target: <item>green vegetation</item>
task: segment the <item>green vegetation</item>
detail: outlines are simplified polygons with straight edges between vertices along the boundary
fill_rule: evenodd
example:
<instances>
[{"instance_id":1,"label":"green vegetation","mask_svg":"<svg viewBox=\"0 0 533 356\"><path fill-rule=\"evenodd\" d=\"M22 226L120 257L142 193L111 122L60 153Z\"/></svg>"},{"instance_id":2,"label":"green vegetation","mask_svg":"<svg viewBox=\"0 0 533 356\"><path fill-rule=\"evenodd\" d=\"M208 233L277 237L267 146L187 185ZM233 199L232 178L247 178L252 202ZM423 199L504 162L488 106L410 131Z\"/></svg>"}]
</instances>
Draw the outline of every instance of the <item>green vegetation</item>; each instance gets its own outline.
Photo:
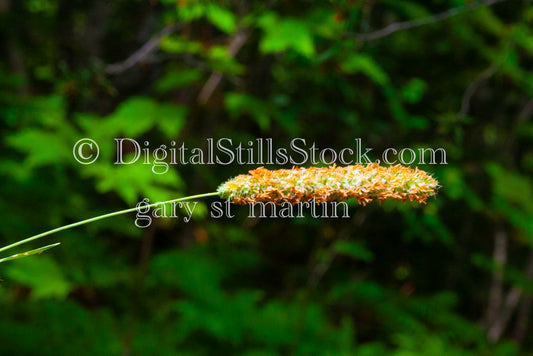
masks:
<instances>
[{"instance_id":1,"label":"green vegetation","mask_svg":"<svg viewBox=\"0 0 533 356\"><path fill-rule=\"evenodd\" d=\"M0 260L28 251L33 255L0 263L0 354L13 355L509 355L533 353L532 297L533 293L533 4L526 0L295 1L101 0L0 0L0 83L1 207L0 246L7 246L50 229L132 207L146 197L153 203L214 191L220 183L262 165L269 169L292 168L287 164L174 164L162 175L163 167L143 163L143 156L134 164L116 165L115 138L130 138L153 151L161 145L206 148L209 139L231 138L233 146L271 137L274 148L289 148L294 137L321 149L374 148L368 155L375 161L388 148L406 152L444 148L447 165L438 152L432 165L430 150L422 163L409 164L431 173L441 185L437 198L424 205L389 201L362 206L350 201L350 218L249 219L247 206L230 206L232 217L214 218L210 215L216 196L198 200L189 223L180 218L155 219L148 228L137 228L133 212L56 233L1 253ZM90 138L99 144L99 157L93 164L80 164L73 158L73 147L80 138ZM136 158L132 148L125 150L125 160ZM329 165L326 150L320 165Z\"/></svg>"}]
</instances>

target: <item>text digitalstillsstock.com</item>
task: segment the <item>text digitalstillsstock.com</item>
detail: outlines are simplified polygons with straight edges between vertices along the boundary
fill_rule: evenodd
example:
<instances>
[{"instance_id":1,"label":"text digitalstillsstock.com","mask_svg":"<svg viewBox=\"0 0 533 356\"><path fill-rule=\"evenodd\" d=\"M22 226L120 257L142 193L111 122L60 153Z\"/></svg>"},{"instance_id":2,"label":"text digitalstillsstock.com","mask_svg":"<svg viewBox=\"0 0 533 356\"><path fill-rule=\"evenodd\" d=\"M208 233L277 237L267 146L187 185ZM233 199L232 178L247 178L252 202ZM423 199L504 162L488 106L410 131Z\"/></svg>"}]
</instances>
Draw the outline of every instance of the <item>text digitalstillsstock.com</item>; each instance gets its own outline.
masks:
<instances>
[{"instance_id":1,"label":"text digitalstillsstock.com","mask_svg":"<svg viewBox=\"0 0 533 356\"><path fill-rule=\"evenodd\" d=\"M447 164L445 148L405 148L398 150L394 148L388 148L383 151L380 159L372 160L371 155L373 148L363 147L361 138L355 138L353 147L346 147L339 149L317 147L316 142L309 142L303 138L295 138L290 141L288 148L282 147L275 148L271 138L258 138L244 143L234 143L232 139L226 138L221 138L215 141L212 137L207 139L205 147L187 147L183 141L179 146L175 141L171 141L169 145L161 145L154 149L147 140L141 144L132 138L115 138L116 146L116 157L115 164L120 165L139 163L152 166L153 174L165 174L169 169L169 165L185 165L189 164L200 165L228 165L232 164L247 165L274 165L337 164L347 165L376 163L395 164Z\"/></svg>"},{"instance_id":2,"label":"text digitalstillsstock.com","mask_svg":"<svg viewBox=\"0 0 533 356\"><path fill-rule=\"evenodd\" d=\"M232 164L245 165L275 165L280 166L289 165L330 165L334 164L343 165L382 163L389 165L399 164L408 165L415 164L419 165L428 164L447 164L447 155L445 148L420 147L415 149L407 147L402 149L390 148L385 148L378 159L372 159L373 148L363 146L361 138L355 138L353 146L336 149L328 147L322 148L317 146L316 142L309 142L303 138L293 138L289 143L289 147L274 147L273 138L259 138L245 142L234 142L231 138L206 139L206 144L202 147L189 147L183 141L180 145L175 141L171 141L169 145L162 144L154 148L147 140L141 143L131 138L115 138L115 165L125 165L136 164L150 165L153 174L163 174L167 173L171 165L228 165ZM81 164L93 164L99 156L99 146L93 139L85 138L77 141L74 146L73 151L74 158Z\"/></svg>"}]
</instances>

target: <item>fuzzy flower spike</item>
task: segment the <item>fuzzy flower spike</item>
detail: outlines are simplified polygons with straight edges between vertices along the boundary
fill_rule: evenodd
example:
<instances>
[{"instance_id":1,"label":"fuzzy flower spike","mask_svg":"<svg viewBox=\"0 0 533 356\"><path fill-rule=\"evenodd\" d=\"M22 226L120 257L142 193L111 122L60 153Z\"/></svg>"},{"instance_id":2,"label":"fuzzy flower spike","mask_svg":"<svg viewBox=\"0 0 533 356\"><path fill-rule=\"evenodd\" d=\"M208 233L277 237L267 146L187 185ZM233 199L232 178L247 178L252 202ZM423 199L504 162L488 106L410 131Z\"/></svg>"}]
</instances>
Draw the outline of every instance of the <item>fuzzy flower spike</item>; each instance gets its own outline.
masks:
<instances>
[{"instance_id":1,"label":"fuzzy flower spike","mask_svg":"<svg viewBox=\"0 0 533 356\"><path fill-rule=\"evenodd\" d=\"M294 203L313 200L317 202L323 202L353 198L363 205L374 200L381 201L388 199L403 201L409 200L425 203L428 197L435 196L439 182L422 170L397 165L388 167L383 167L377 164L368 165L354 165L343 167L332 166L321 168L314 167L306 168L281 169L272 171L262 167L249 171L249 175L240 175L227 181L218 187L217 191L222 198L227 199L236 204L242 204L260 202L273 202L277 204L284 202Z\"/></svg>"}]
</instances>

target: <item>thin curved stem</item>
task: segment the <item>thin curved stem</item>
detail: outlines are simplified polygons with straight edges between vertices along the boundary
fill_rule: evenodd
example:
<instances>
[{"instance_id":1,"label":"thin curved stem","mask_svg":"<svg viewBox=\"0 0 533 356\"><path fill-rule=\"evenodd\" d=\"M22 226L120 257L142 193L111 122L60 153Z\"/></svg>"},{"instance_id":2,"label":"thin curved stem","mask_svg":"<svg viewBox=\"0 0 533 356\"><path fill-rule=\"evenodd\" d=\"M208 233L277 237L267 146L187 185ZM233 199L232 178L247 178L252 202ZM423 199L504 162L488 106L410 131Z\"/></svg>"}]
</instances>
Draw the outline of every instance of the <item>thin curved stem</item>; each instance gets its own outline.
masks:
<instances>
[{"instance_id":1,"label":"thin curved stem","mask_svg":"<svg viewBox=\"0 0 533 356\"><path fill-rule=\"evenodd\" d=\"M84 220L74 223L62 226L33 236L1 248L0 247L0 252L7 250L12 248L32 241L52 234L58 232L93 222L107 218L132 212L137 211L139 207L135 207L102 215ZM201 198L212 196L217 196L220 194L217 192L210 192L212 193L199 194L167 201L154 203L149 205L143 206L144 209L154 207L165 204Z\"/></svg>"}]
</instances>

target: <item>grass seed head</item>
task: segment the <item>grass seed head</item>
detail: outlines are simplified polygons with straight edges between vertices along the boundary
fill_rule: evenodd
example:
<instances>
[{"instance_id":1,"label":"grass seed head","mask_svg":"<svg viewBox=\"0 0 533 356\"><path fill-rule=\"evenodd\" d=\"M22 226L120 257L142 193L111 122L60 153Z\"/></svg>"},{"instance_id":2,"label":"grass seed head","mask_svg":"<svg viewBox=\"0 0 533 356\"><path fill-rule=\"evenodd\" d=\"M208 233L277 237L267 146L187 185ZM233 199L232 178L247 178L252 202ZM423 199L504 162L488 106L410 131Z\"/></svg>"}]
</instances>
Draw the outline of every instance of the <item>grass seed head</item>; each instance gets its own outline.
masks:
<instances>
[{"instance_id":1,"label":"grass seed head","mask_svg":"<svg viewBox=\"0 0 533 356\"><path fill-rule=\"evenodd\" d=\"M252 170L246 175L240 175L229 180L219 186L217 190L223 199L229 199L232 203L241 204L260 202L273 202L277 204L284 202L295 203L313 200L320 202L343 200L353 198L363 205L374 200L381 201L388 199L403 201L417 201L424 204L428 197L434 196L438 187L438 182L424 171L398 165L387 167L383 167L377 164L355 165L341 167L333 166L320 168L316 167L269 170L262 167Z\"/></svg>"}]
</instances>

